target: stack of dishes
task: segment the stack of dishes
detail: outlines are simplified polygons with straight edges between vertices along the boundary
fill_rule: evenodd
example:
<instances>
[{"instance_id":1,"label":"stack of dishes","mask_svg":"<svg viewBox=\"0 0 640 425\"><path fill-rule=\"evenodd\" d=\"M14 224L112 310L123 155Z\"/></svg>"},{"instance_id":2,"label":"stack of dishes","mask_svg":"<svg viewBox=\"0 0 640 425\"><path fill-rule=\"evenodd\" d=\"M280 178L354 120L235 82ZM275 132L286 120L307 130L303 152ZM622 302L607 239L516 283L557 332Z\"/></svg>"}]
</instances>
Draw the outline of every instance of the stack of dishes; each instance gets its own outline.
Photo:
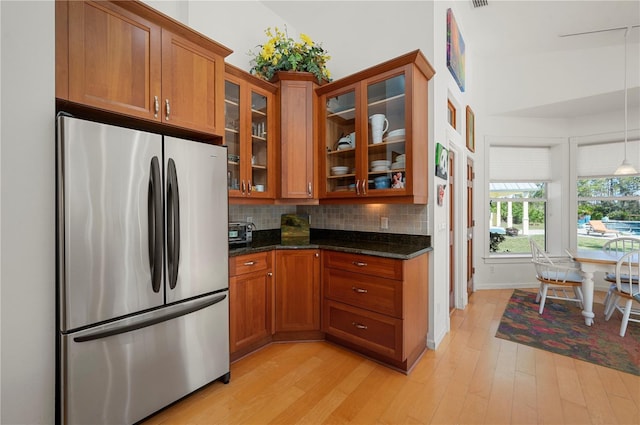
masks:
<instances>
[{"instance_id":1,"label":"stack of dishes","mask_svg":"<svg viewBox=\"0 0 640 425\"><path fill-rule=\"evenodd\" d=\"M373 160L375 161L371 161L371 171L374 172L380 172L389 171L391 163L391 161L385 160Z\"/></svg>"},{"instance_id":2,"label":"stack of dishes","mask_svg":"<svg viewBox=\"0 0 640 425\"><path fill-rule=\"evenodd\" d=\"M349 167L347 166L333 166L335 167L331 167L331 174L335 176L344 175L348 173L349 169Z\"/></svg>"},{"instance_id":3,"label":"stack of dishes","mask_svg":"<svg viewBox=\"0 0 640 425\"><path fill-rule=\"evenodd\" d=\"M405 167L405 161L406 157L405 154L401 154L396 156L395 160L391 165L391 170L404 169Z\"/></svg>"},{"instance_id":4,"label":"stack of dishes","mask_svg":"<svg viewBox=\"0 0 640 425\"><path fill-rule=\"evenodd\" d=\"M387 133L387 138L386 136L385 142L399 141L405 139L405 130L406 129L403 128L399 129L393 130Z\"/></svg>"}]
</instances>

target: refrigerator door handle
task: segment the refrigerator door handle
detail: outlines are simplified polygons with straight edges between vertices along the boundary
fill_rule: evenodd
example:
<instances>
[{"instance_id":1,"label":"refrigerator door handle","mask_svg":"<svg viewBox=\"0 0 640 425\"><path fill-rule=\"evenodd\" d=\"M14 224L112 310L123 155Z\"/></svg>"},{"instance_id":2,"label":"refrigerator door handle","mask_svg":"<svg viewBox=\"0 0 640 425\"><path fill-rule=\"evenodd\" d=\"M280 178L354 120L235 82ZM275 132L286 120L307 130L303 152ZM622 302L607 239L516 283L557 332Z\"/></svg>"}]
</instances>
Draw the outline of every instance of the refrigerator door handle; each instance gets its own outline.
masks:
<instances>
[{"instance_id":1,"label":"refrigerator door handle","mask_svg":"<svg viewBox=\"0 0 640 425\"><path fill-rule=\"evenodd\" d=\"M137 320L127 321L124 323L118 322L102 327L94 332L72 338L76 342L86 342L104 338L129 332L151 326L189 314L200 310L223 301L227 297L226 293L211 297L201 298L175 309L167 308L168 312L156 316L154 315Z\"/></svg>"},{"instance_id":2,"label":"refrigerator door handle","mask_svg":"<svg viewBox=\"0 0 640 425\"><path fill-rule=\"evenodd\" d=\"M175 289L177 282L180 253L180 217L179 194L176 168L174 160L171 157L168 161L167 172L167 242L168 258L167 258L169 278L169 285L170 289Z\"/></svg>"},{"instance_id":3,"label":"refrigerator door handle","mask_svg":"<svg viewBox=\"0 0 640 425\"><path fill-rule=\"evenodd\" d=\"M162 258L162 245L163 241L162 234L162 208L160 167L158 157L154 156L151 161L150 175L148 193L148 228L149 250L149 258L152 288L154 292L159 293L161 284L163 259Z\"/></svg>"}]
</instances>

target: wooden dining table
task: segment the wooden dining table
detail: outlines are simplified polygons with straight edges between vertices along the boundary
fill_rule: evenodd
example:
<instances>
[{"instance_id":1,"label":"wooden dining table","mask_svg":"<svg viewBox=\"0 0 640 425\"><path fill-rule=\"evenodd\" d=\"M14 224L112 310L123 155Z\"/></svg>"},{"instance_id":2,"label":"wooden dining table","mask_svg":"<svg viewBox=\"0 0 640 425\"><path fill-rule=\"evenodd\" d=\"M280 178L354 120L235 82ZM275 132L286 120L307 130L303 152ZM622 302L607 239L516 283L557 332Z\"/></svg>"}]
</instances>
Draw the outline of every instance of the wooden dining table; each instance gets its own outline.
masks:
<instances>
[{"instance_id":1,"label":"wooden dining table","mask_svg":"<svg viewBox=\"0 0 640 425\"><path fill-rule=\"evenodd\" d=\"M583 308L582 315L584 316L586 325L591 326L594 321L593 305L594 291L594 280L593 282L594 273L599 271L606 272L615 272L615 268L618 261L624 254L623 252L607 252L598 249L594 250L580 249L576 250L571 250L567 251L571 256L573 260L579 263L583 276L582 286L583 298Z\"/></svg>"}]
</instances>

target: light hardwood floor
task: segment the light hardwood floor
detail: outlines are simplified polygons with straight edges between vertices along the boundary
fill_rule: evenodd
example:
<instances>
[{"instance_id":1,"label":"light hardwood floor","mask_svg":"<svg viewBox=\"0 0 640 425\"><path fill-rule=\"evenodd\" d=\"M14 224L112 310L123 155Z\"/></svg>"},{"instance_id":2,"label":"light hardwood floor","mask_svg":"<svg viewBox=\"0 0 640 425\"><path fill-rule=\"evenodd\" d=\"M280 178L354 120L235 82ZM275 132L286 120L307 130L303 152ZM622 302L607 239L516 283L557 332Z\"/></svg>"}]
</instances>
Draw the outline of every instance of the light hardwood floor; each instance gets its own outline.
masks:
<instances>
[{"instance_id":1,"label":"light hardwood floor","mask_svg":"<svg viewBox=\"0 0 640 425\"><path fill-rule=\"evenodd\" d=\"M353 423L358 424L503 424L640 424L640 377L499 339L494 336L512 290L489 290L474 293L466 310L454 312L451 317L451 331L436 351L428 350L408 377L332 344L323 342L274 344L232 364L230 384L213 383L148 419L145 424L323 424Z\"/></svg>"}]
</instances>

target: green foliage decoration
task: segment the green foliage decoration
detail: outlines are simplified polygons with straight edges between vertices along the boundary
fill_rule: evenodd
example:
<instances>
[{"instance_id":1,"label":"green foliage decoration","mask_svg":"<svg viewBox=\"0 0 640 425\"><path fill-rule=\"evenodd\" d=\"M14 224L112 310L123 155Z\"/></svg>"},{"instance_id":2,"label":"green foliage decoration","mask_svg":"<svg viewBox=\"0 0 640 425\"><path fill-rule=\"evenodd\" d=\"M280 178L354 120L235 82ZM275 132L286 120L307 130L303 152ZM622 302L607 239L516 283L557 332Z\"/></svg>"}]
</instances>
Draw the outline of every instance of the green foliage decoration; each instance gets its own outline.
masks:
<instances>
[{"instance_id":1,"label":"green foliage decoration","mask_svg":"<svg viewBox=\"0 0 640 425\"><path fill-rule=\"evenodd\" d=\"M309 72L315 76L319 83L323 81L331 81L331 75L325 64L331 58L319 43L315 43L307 34L300 34L300 41L296 41L287 35L286 26L284 32L276 27L273 31L270 27L265 30L268 40L255 51L251 51L247 54L252 55L250 72L268 81L272 79L278 71L292 71Z\"/></svg>"}]
</instances>

